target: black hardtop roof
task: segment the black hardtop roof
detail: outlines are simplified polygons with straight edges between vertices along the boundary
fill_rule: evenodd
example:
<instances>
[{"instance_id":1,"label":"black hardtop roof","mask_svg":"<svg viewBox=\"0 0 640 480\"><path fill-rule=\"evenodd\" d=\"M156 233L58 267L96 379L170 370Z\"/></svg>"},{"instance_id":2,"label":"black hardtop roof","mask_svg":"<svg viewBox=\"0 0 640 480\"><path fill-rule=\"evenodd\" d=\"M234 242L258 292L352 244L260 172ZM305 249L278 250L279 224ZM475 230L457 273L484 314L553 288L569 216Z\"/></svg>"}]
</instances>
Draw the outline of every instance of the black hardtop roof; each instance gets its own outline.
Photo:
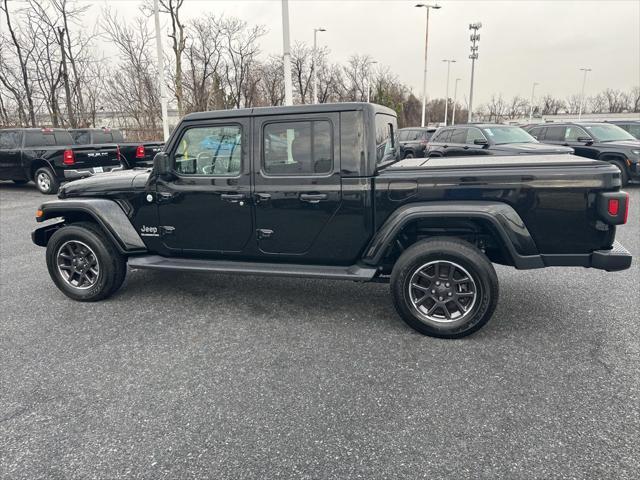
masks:
<instances>
[{"instance_id":1,"label":"black hardtop roof","mask_svg":"<svg viewBox=\"0 0 640 480\"><path fill-rule=\"evenodd\" d=\"M258 107L239 109L221 110L202 112L196 112L188 114L183 117L184 121L243 117L256 116L279 115L306 113L317 113L343 111L360 111L369 110L375 113L383 113L395 116L397 115L392 109L376 104L360 102L346 102L341 103L305 104L301 105L287 106Z\"/></svg>"}]
</instances>

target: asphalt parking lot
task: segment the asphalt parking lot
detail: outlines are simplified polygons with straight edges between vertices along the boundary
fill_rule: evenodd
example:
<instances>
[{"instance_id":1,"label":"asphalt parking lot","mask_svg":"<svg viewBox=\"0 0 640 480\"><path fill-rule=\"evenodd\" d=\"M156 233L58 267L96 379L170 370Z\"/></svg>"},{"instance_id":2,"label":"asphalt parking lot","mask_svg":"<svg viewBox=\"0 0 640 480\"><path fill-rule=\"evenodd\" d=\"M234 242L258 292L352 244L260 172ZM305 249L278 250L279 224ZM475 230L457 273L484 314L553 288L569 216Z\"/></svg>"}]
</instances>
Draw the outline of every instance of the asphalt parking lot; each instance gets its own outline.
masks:
<instances>
[{"instance_id":1,"label":"asphalt parking lot","mask_svg":"<svg viewBox=\"0 0 640 480\"><path fill-rule=\"evenodd\" d=\"M394 313L387 285L269 278L131 271L121 292L98 304L75 303L62 295L53 285L45 268L44 251L29 241L36 208L46 198L32 187L0 182L0 479L79 478L345 479L480 478L637 478L640 460L640 268L637 259L629 271L613 273L582 269L551 269L523 272L500 267L501 297L495 317L482 331L467 339L451 341L423 337L405 326ZM618 238L636 256L640 255L640 186L629 186L632 202L629 224L619 229Z\"/></svg>"}]
</instances>

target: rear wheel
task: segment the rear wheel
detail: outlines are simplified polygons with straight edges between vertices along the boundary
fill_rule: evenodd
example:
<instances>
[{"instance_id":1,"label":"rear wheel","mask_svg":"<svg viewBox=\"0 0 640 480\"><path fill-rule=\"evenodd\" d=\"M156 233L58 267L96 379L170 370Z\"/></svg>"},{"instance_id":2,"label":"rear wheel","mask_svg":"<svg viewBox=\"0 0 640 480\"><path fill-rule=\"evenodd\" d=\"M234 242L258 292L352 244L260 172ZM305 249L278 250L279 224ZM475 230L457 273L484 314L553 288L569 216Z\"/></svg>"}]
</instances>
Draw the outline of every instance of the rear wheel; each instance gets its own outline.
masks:
<instances>
[{"instance_id":1,"label":"rear wheel","mask_svg":"<svg viewBox=\"0 0 640 480\"><path fill-rule=\"evenodd\" d=\"M629 182L629 176L625 164L624 166L624 162L619 160L609 162L611 163L617 167L620 171L621 181L622 187L626 186Z\"/></svg>"},{"instance_id":2,"label":"rear wheel","mask_svg":"<svg viewBox=\"0 0 640 480\"><path fill-rule=\"evenodd\" d=\"M112 243L97 226L89 222L81 222L62 227L54 233L48 243L46 256L49 273L56 286L67 296L77 301L96 301L109 297L122 285L126 275L126 258L120 254Z\"/></svg>"},{"instance_id":3,"label":"rear wheel","mask_svg":"<svg viewBox=\"0 0 640 480\"><path fill-rule=\"evenodd\" d=\"M38 190L44 194L54 194L58 192L59 186L59 182L56 177L52 170L48 167L42 167L37 169L34 175L34 181Z\"/></svg>"},{"instance_id":4,"label":"rear wheel","mask_svg":"<svg viewBox=\"0 0 640 480\"><path fill-rule=\"evenodd\" d=\"M462 240L445 238L435 238L416 243L406 250L397 261L391 276L391 287L395 308L406 323L419 332L430 336L442 338L459 338L472 334L488 322L496 308L499 292L497 276L492 264L484 254L471 244Z\"/></svg>"},{"instance_id":5,"label":"rear wheel","mask_svg":"<svg viewBox=\"0 0 640 480\"><path fill-rule=\"evenodd\" d=\"M414 154L412 152L408 152L405 156L404 158L408 159L409 158L414 158Z\"/></svg>"}]
</instances>

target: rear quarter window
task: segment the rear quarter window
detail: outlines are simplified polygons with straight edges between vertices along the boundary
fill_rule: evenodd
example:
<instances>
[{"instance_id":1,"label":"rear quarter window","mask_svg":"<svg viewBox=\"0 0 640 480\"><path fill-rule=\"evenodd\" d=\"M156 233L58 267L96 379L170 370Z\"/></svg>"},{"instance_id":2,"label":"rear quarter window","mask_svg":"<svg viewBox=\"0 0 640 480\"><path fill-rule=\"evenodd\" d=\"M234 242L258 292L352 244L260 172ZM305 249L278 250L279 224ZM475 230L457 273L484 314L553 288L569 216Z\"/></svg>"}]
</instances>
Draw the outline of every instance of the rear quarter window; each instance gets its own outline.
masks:
<instances>
[{"instance_id":1,"label":"rear quarter window","mask_svg":"<svg viewBox=\"0 0 640 480\"><path fill-rule=\"evenodd\" d=\"M395 136L397 132L397 118L391 115L380 113L376 113L375 117L376 135L376 164L379 165L395 160L396 154L395 155L396 140Z\"/></svg>"}]
</instances>

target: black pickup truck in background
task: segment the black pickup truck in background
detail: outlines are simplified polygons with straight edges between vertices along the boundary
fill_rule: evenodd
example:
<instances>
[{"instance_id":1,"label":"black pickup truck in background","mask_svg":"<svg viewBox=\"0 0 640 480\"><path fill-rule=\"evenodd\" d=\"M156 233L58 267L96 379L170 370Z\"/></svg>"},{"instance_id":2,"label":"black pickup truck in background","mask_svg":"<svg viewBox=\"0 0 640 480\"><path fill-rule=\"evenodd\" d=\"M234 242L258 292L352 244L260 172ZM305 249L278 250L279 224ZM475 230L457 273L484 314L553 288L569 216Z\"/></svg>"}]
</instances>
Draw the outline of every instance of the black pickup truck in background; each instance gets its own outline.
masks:
<instances>
[{"instance_id":1,"label":"black pickup truck in background","mask_svg":"<svg viewBox=\"0 0 640 480\"><path fill-rule=\"evenodd\" d=\"M18 184L28 183L32 179L40 192L46 194L56 194L61 183L72 180L90 176L96 173L109 172L122 169L116 145L89 145L81 146L75 145L71 136L67 130L43 128L0 129L0 180L11 180Z\"/></svg>"},{"instance_id":2,"label":"black pickup truck in background","mask_svg":"<svg viewBox=\"0 0 640 480\"><path fill-rule=\"evenodd\" d=\"M627 221L629 196L620 189L620 171L607 163L566 154L555 155L471 156L456 158L400 159L395 111L369 103L340 103L193 113L183 118L149 170L130 170L73 182L60 188L59 199L43 203L35 215L39 222L50 220L32 233L33 242L47 248L46 259L53 282L71 299L93 302L110 296L123 284L128 267L169 271L208 272L390 282L394 304L401 317L414 329L435 337L454 338L469 335L483 326L493 314L499 297L498 277L492 263L510 265L520 269L567 266L581 266L613 271L630 268L632 256L615 241L617 227Z\"/></svg>"},{"instance_id":3,"label":"black pickup truck in background","mask_svg":"<svg viewBox=\"0 0 640 480\"><path fill-rule=\"evenodd\" d=\"M155 154L162 150L164 143L155 141L135 142L126 142L123 134L120 130L105 128L95 128L93 129L75 129L69 130L76 144L81 145L86 145L117 144L119 148L121 159L125 168L148 167L152 166Z\"/></svg>"}]
</instances>

